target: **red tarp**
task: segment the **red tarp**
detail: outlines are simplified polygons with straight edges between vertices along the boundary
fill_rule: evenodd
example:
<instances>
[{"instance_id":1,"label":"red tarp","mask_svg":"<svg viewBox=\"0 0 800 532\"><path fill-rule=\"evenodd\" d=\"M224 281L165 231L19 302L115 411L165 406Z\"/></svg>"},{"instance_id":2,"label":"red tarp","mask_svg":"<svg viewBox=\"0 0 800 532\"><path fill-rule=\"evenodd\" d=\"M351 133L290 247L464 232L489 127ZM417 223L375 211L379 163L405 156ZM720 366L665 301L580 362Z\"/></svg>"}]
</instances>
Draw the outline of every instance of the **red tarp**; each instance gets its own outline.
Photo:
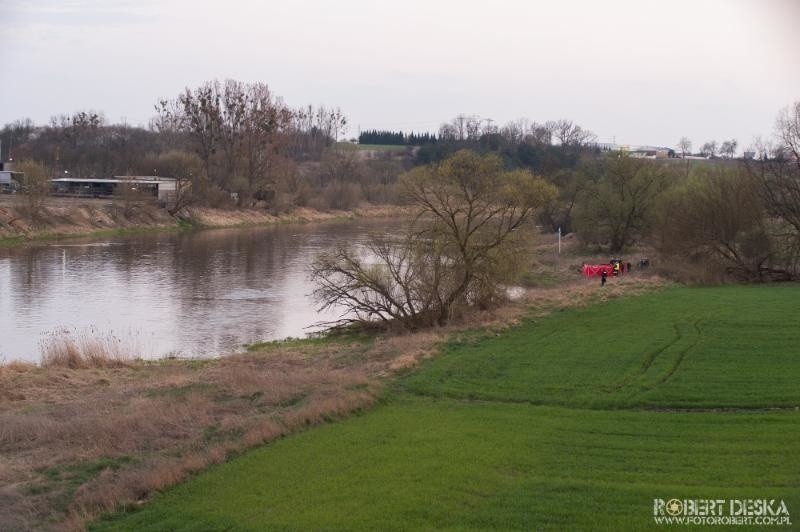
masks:
<instances>
[{"instance_id":1,"label":"red tarp","mask_svg":"<svg viewBox=\"0 0 800 532\"><path fill-rule=\"evenodd\" d=\"M583 264L582 275L585 277L600 277L602 272L602 271L606 271L608 276L613 276L614 270L613 265L609 264L603 264L595 265ZM624 262L620 266L620 274L625 273L626 266Z\"/></svg>"}]
</instances>

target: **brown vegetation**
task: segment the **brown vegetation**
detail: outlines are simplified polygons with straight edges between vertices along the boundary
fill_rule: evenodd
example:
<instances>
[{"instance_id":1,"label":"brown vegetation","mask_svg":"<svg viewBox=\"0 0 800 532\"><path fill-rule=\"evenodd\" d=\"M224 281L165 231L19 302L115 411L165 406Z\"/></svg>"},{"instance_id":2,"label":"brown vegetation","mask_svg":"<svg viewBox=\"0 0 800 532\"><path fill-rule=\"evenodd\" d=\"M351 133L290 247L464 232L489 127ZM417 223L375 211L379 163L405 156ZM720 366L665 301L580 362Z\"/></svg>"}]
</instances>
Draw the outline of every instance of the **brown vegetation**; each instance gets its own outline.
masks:
<instances>
[{"instance_id":1,"label":"brown vegetation","mask_svg":"<svg viewBox=\"0 0 800 532\"><path fill-rule=\"evenodd\" d=\"M58 331L42 341L40 346L42 367L55 367L76 369L116 367L124 366L136 360L138 349L136 344L127 339L119 338L112 334L104 336L96 336L90 332L80 333L74 333L70 331Z\"/></svg>"},{"instance_id":2,"label":"brown vegetation","mask_svg":"<svg viewBox=\"0 0 800 532\"><path fill-rule=\"evenodd\" d=\"M26 217L37 222L42 215L42 211L49 190L51 170L38 163L31 161L26 161L19 165L18 171L23 174L20 193L18 197L20 210L25 213Z\"/></svg>"}]
</instances>

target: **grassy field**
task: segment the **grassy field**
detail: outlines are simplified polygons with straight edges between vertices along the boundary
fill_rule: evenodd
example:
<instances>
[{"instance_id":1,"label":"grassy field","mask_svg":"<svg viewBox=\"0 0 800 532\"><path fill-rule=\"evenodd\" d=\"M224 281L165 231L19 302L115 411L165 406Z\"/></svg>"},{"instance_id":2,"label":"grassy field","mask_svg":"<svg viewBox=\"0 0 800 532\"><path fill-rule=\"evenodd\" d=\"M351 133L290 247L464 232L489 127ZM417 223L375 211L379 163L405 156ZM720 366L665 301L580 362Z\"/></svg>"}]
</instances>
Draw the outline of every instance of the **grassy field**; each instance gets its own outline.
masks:
<instances>
[{"instance_id":1,"label":"grassy field","mask_svg":"<svg viewBox=\"0 0 800 532\"><path fill-rule=\"evenodd\" d=\"M399 381L382 405L363 415L291 436L248 453L161 494L138 511L95 524L96 529L143 530L369 530L480 529L639 530L658 529L652 518L653 498L784 499L795 524L800 522L800 341L799 285L677 289L590 306L527 322L499 336L469 336L448 345L443 354Z\"/></svg>"},{"instance_id":2,"label":"grassy field","mask_svg":"<svg viewBox=\"0 0 800 532\"><path fill-rule=\"evenodd\" d=\"M347 146L356 146L358 150L384 151L401 152L406 151L407 146L403 145L389 145L367 144L359 144L355 145L351 144L347 144Z\"/></svg>"}]
</instances>

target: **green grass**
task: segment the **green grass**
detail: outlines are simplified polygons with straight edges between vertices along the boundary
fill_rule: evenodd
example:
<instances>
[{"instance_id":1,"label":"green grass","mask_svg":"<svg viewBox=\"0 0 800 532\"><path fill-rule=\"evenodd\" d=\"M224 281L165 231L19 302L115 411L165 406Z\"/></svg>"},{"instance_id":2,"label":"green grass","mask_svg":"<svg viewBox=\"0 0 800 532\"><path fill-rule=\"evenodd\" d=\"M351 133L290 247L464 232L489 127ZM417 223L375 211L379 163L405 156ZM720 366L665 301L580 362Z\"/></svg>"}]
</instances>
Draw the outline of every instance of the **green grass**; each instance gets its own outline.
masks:
<instances>
[{"instance_id":1,"label":"green grass","mask_svg":"<svg viewBox=\"0 0 800 532\"><path fill-rule=\"evenodd\" d=\"M30 244L53 241L82 239L85 238L102 238L143 235L181 231L186 231L195 228L195 226L185 221L178 220L174 225L168 225L148 227L139 227L93 230L84 232L68 233L51 232L39 233L29 236L17 236L0 238L0 248L7 247L15 247Z\"/></svg>"},{"instance_id":2,"label":"green grass","mask_svg":"<svg viewBox=\"0 0 800 532\"><path fill-rule=\"evenodd\" d=\"M43 477L39 482L33 483L26 488L25 494L33 496L48 492L58 492L58 497L51 498L49 502L51 511L67 512L74 494L79 487L106 470L116 471L124 465L135 461L131 456L118 456L42 469L37 470Z\"/></svg>"},{"instance_id":3,"label":"green grass","mask_svg":"<svg viewBox=\"0 0 800 532\"><path fill-rule=\"evenodd\" d=\"M459 398L526 402L577 407L611 408L648 406L670 408L750 408L800 405L800 286L765 286L677 289L580 309L569 310L525 324L500 337L473 344L450 344L445 354L405 381L408 389L414 393Z\"/></svg>"},{"instance_id":4,"label":"green grass","mask_svg":"<svg viewBox=\"0 0 800 532\"><path fill-rule=\"evenodd\" d=\"M259 352L285 348L296 349L300 349L310 347L319 347L334 344L352 344L360 342L373 342L377 333L370 331L363 331L352 328L344 328L344 329L314 334L306 337L300 338L289 337L284 339L254 342L243 346L247 352Z\"/></svg>"},{"instance_id":5,"label":"green grass","mask_svg":"<svg viewBox=\"0 0 800 532\"><path fill-rule=\"evenodd\" d=\"M386 151L399 152L404 152L409 147L404 145L389 145L367 144L359 144L354 146L356 146L358 150Z\"/></svg>"},{"instance_id":6,"label":"green grass","mask_svg":"<svg viewBox=\"0 0 800 532\"><path fill-rule=\"evenodd\" d=\"M250 452L159 495L138 511L94 524L99 530L478 530L651 530L653 498L784 498L795 523L800 521L800 326L798 305L800 285L679 289L572 310L529 322L499 336L475 337L448 345L443 354L397 383L383 405L363 415L298 434Z\"/></svg>"}]
</instances>

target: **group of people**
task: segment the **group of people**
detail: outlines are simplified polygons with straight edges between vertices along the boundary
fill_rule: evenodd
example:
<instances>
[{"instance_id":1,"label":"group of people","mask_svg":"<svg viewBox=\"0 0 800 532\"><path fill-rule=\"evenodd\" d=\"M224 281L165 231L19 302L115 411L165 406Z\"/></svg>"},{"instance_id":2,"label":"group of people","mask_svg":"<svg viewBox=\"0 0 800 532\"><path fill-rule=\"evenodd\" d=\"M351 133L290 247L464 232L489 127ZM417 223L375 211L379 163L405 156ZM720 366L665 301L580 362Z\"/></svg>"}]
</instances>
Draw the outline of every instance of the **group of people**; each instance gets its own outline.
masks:
<instances>
[{"instance_id":1,"label":"group of people","mask_svg":"<svg viewBox=\"0 0 800 532\"><path fill-rule=\"evenodd\" d=\"M623 262L622 259L613 259L609 261L610 268L602 268L600 272L601 286L605 286L610 271L611 275L616 277L624 273L629 273L632 268L631 262ZM643 258L638 261L637 269L641 270L649 267L650 263L649 259Z\"/></svg>"},{"instance_id":2,"label":"group of people","mask_svg":"<svg viewBox=\"0 0 800 532\"><path fill-rule=\"evenodd\" d=\"M633 268L632 264L619 258L615 258L606 263L600 264L590 264L584 263L581 270L584 277L587 278L599 277L601 281L601 286L604 286L609 276L620 276L631 272ZM651 261L647 258L643 258L638 261L637 270L643 270L649 267Z\"/></svg>"}]
</instances>

